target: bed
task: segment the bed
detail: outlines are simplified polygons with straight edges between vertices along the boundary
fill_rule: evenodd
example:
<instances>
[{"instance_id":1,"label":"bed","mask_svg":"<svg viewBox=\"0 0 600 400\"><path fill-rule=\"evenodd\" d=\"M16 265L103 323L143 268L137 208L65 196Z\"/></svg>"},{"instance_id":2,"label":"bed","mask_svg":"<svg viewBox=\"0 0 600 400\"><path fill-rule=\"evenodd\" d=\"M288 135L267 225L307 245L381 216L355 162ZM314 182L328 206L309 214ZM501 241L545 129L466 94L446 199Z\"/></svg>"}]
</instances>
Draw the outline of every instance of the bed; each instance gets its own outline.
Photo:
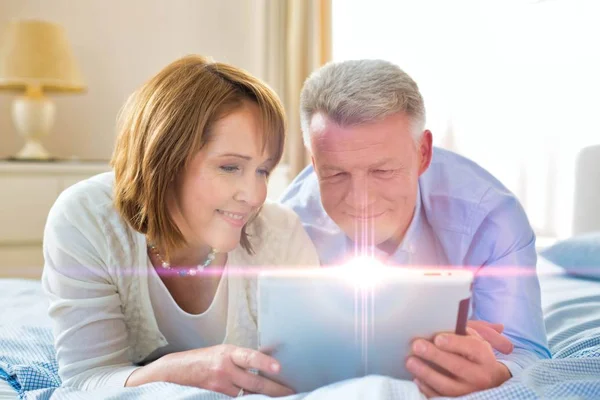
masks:
<instances>
[{"instance_id":1,"label":"bed","mask_svg":"<svg viewBox=\"0 0 600 400\"><path fill-rule=\"evenodd\" d=\"M567 398L588 399L600 399L600 280L586 279L566 275L562 269L541 257L538 265L544 311L550 346L554 359L542 361L526 369L522 375L497 388L463 397L470 400L515 399L563 399ZM4 279L0 281L0 299L4 306L0 311L0 399L91 398L112 398L117 399L142 398L199 399L204 400L225 399L229 397L204 390L165 383L156 383L137 388L113 389L101 392L81 392L66 388L56 388L60 385L53 353L52 334L39 281ZM351 399L423 399L413 382L400 381L378 376L370 376L336 384L310 393L291 396L292 400ZM246 398L258 400L266 397L255 395Z\"/></svg>"},{"instance_id":2,"label":"bed","mask_svg":"<svg viewBox=\"0 0 600 400\"><path fill-rule=\"evenodd\" d=\"M544 316L553 359L541 361L529 367L520 375L497 388L462 397L463 400L538 399L600 399L600 258L591 264L595 269L596 278L582 278L572 274L541 256L538 262ZM0 399L29 399L70 398L154 399L158 398L215 400L229 397L204 390L165 383L154 383L137 388L113 389L97 392L82 392L67 388L60 388L49 320L46 314L46 306L39 281L11 279L0 279L0 357ZM575 207L577 211L573 231L579 233L595 230L599 232L593 240L595 255L600 254L600 215L597 211L600 195L597 183L600 176L600 146L592 146L583 152L578 161ZM412 382L395 380L379 376L367 377L343 382L320 389L314 392L292 396L287 400L358 399L423 399L417 388ZM559 251L552 259L576 256L581 260L581 254L590 249L589 245L580 248L568 247L556 247ZM245 397L251 400L266 400L267 397L255 395Z\"/></svg>"}]
</instances>

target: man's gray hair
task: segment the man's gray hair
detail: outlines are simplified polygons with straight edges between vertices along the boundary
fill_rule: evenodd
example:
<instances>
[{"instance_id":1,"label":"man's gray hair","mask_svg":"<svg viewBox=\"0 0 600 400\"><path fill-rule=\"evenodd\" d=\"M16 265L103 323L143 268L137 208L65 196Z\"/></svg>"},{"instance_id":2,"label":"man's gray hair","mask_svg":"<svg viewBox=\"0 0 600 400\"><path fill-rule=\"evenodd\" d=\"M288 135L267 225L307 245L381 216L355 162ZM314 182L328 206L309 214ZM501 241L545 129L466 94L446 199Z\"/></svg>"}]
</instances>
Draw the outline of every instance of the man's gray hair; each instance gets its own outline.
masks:
<instances>
[{"instance_id":1,"label":"man's gray hair","mask_svg":"<svg viewBox=\"0 0 600 400\"><path fill-rule=\"evenodd\" d=\"M305 145L310 149L310 132L309 127L312 116L318 112L322 112L331 120L341 126L351 126L378 121L396 113L406 113L414 123L413 134L414 140L419 140L425 124L425 109L423 99L415 81L395 64L382 60L350 60L329 63L311 74L305 82L301 92L300 109L301 126Z\"/></svg>"}]
</instances>

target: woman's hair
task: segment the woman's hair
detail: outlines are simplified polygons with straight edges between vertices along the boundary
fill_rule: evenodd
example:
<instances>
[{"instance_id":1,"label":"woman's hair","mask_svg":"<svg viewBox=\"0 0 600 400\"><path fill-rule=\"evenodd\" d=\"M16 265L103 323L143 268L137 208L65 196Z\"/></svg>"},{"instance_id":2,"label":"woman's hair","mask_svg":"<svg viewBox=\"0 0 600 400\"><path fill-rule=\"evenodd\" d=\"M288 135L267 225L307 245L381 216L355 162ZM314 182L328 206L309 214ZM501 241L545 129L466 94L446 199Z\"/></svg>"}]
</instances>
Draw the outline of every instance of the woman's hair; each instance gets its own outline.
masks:
<instances>
[{"instance_id":1,"label":"woman's hair","mask_svg":"<svg viewBox=\"0 0 600 400\"><path fill-rule=\"evenodd\" d=\"M239 68L202 57L191 55L178 60L170 64L131 95L120 112L116 145L111 162L115 175L115 206L123 218L136 230L144 234L163 250L167 259L171 250L184 246L186 241L167 209L167 194L174 189L176 178L186 167L196 153L205 146L210 139L212 125L241 106L243 101L252 101L258 105L262 119L262 130L261 145L263 150L267 149L277 164L281 160L285 137L285 114L279 98L266 84ZM241 238L241 245L251 254L252 249L245 226Z\"/></svg>"}]
</instances>

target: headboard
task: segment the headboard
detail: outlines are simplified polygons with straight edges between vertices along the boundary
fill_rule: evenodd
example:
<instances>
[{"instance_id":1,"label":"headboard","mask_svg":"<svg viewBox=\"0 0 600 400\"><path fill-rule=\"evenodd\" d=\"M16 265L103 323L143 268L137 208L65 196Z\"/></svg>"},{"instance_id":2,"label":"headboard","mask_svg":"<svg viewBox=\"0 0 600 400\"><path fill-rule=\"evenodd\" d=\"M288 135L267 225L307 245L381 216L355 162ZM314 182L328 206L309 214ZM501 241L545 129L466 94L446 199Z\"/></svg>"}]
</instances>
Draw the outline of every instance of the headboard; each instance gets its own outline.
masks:
<instances>
[{"instance_id":1,"label":"headboard","mask_svg":"<svg viewBox=\"0 0 600 400\"><path fill-rule=\"evenodd\" d=\"M573 235L594 231L600 231L600 145L594 145L583 149L578 156L576 164L575 189L573 221Z\"/></svg>"}]
</instances>

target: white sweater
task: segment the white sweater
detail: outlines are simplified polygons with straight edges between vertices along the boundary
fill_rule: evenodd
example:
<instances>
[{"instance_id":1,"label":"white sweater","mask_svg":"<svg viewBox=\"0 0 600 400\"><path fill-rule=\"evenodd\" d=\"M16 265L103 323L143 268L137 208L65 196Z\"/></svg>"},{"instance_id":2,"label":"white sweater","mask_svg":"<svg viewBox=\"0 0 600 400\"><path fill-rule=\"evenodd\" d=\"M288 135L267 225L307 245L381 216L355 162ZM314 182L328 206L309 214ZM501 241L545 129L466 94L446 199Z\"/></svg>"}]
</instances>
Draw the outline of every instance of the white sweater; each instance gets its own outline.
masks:
<instances>
[{"instance_id":1,"label":"white sweater","mask_svg":"<svg viewBox=\"0 0 600 400\"><path fill-rule=\"evenodd\" d=\"M122 387L136 366L156 349L168 344L158 327L149 296L147 243L144 235L134 230L120 217L113 204L113 173L105 173L76 184L62 193L50 211L46 225L43 245L45 261L42 283L50 301L49 314L53 321L59 373L64 385L86 390L102 387ZM315 248L294 212L275 203L266 203L257 219L248 228L255 254L250 255L240 246L228 254L228 267L318 266L319 260ZM256 279L248 274L230 274L228 278L227 324L224 343L253 348L257 348Z\"/></svg>"}]
</instances>

